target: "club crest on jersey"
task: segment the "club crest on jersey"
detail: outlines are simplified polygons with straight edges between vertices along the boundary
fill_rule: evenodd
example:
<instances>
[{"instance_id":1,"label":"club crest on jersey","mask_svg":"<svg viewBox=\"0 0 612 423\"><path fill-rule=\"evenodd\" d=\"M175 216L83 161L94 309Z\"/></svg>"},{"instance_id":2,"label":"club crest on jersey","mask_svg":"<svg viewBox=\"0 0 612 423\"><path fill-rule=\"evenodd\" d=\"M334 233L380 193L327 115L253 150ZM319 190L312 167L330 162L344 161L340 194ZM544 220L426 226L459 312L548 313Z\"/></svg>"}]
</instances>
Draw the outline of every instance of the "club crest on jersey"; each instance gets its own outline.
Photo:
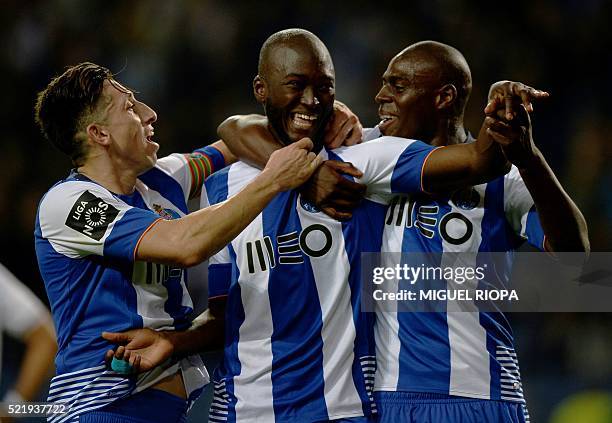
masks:
<instances>
[{"instance_id":1,"label":"club crest on jersey","mask_svg":"<svg viewBox=\"0 0 612 423\"><path fill-rule=\"evenodd\" d=\"M153 208L156 213L161 217L166 220L171 220L180 218L180 215L175 211L171 209L166 208L162 208L161 206L157 204L153 204Z\"/></svg>"},{"instance_id":2,"label":"club crest on jersey","mask_svg":"<svg viewBox=\"0 0 612 423\"><path fill-rule=\"evenodd\" d=\"M458 190L453 193L451 200L457 208L464 210L471 210L475 208L479 205L480 201L480 196L478 192L472 187L469 188Z\"/></svg>"},{"instance_id":3,"label":"club crest on jersey","mask_svg":"<svg viewBox=\"0 0 612 423\"><path fill-rule=\"evenodd\" d=\"M69 227L97 241L103 237L110 223L114 221L118 214L119 210L93 194L86 190L77 200L70 211L65 224Z\"/></svg>"},{"instance_id":4,"label":"club crest on jersey","mask_svg":"<svg viewBox=\"0 0 612 423\"><path fill-rule=\"evenodd\" d=\"M320 209L300 196L300 204L304 210L305 210L312 213L316 213L320 212Z\"/></svg>"}]
</instances>

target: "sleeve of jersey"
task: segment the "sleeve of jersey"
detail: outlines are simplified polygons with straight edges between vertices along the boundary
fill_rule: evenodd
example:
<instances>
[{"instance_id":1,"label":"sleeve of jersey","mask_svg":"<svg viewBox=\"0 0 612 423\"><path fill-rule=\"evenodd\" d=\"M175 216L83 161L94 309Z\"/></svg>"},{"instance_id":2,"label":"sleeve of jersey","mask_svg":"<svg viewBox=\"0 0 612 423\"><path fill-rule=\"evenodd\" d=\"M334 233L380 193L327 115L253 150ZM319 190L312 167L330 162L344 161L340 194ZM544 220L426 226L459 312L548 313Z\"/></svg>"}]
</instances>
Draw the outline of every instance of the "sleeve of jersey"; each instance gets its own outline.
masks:
<instances>
[{"instance_id":1,"label":"sleeve of jersey","mask_svg":"<svg viewBox=\"0 0 612 423\"><path fill-rule=\"evenodd\" d=\"M214 147L207 146L187 154L172 154L159 160L156 166L160 168L178 182L182 188L186 200L198 197L200 194L202 185L208 176L226 166L225 159L222 153Z\"/></svg>"},{"instance_id":2,"label":"sleeve of jersey","mask_svg":"<svg viewBox=\"0 0 612 423\"><path fill-rule=\"evenodd\" d=\"M56 252L71 258L80 258L92 255L99 255L109 259L130 262L134 260L135 250L142 236L160 217L149 210L132 207L116 198L112 194L96 184L79 182L67 182L57 186L47 193L39 208L39 220L42 237L48 241Z\"/></svg>"},{"instance_id":3,"label":"sleeve of jersey","mask_svg":"<svg viewBox=\"0 0 612 423\"><path fill-rule=\"evenodd\" d=\"M229 247L226 246L218 253L209 259L208 276L208 284L209 298L213 298L217 297L226 296L228 293L232 275L232 267L229 252Z\"/></svg>"},{"instance_id":4,"label":"sleeve of jersey","mask_svg":"<svg viewBox=\"0 0 612 423\"><path fill-rule=\"evenodd\" d=\"M45 313L45 308L40 300L7 269L0 264L0 288L2 291L2 309L0 313L2 317L2 324L4 329L8 334L17 339L23 339L27 332L35 328L41 321Z\"/></svg>"},{"instance_id":5,"label":"sleeve of jersey","mask_svg":"<svg viewBox=\"0 0 612 423\"><path fill-rule=\"evenodd\" d=\"M545 237L534 202L517 168L513 165L510 171L504 178L504 209L506 218L516 235L525 240L538 249L544 250L544 245Z\"/></svg>"},{"instance_id":6,"label":"sleeve of jersey","mask_svg":"<svg viewBox=\"0 0 612 423\"><path fill-rule=\"evenodd\" d=\"M351 147L342 148L334 151L345 161L351 162L357 168L363 172L363 176L360 181L368 186L366 197L374 201L382 203L389 203L393 193L413 193L422 191L422 170L427 157L435 148L419 141L387 136Z\"/></svg>"}]
</instances>

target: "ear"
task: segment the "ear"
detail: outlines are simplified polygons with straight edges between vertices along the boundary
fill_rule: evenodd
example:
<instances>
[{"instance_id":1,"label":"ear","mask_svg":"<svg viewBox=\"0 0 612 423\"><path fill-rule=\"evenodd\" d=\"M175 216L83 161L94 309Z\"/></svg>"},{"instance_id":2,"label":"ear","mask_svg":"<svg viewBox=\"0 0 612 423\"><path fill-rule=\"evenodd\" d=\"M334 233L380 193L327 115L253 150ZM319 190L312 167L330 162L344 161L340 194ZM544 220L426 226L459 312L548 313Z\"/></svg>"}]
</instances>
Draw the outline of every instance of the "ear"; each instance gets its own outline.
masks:
<instances>
[{"instance_id":1,"label":"ear","mask_svg":"<svg viewBox=\"0 0 612 423\"><path fill-rule=\"evenodd\" d=\"M265 103L266 95L266 86L265 82L261 76L259 75L258 75L254 78L253 83L253 89L254 95L259 104L263 104Z\"/></svg>"},{"instance_id":2,"label":"ear","mask_svg":"<svg viewBox=\"0 0 612 423\"><path fill-rule=\"evenodd\" d=\"M95 144L105 146L110 144L110 134L108 130L103 126L97 123L92 123L87 126L86 131L89 139Z\"/></svg>"},{"instance_id":3,"label":"ear","mask_svg":"<svg viewBox=\"0 0 612 423\"><path fill-rule=\"evenodd\" d=\"M457 98L457 91L456 87L452 84L447 84L437 90L435 100L435 105L436 109L440 111L450 108L454 103Z\"/></svg>"}]
</instances>

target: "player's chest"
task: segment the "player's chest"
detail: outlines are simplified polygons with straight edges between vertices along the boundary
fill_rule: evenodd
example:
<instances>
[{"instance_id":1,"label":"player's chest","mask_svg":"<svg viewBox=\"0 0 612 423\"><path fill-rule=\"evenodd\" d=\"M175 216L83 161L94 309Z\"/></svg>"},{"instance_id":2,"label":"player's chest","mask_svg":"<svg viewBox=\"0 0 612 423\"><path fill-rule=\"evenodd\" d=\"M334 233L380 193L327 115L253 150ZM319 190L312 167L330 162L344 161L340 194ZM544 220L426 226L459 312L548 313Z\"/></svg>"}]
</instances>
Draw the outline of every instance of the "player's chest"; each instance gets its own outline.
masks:
<instances>
[{"instance_id":1,"label":"player's chest","mask_svg":"<svg viewBox=\"0 0 612 423\"><path fill-rule=\"evenodd\" d=\"M487 214L501 214L503 210L489 210L496 207L495 202L488 203L485 196L486 190L485 184L457 191L449 197L443 198L434 198L422 195L398 196L393 199L387 210L385 218L385 232L390 233L394 232L400 234L404 239L408 238L435 249L436 244L440 249L444 245L470 248L480 241L483 222L487 218Z\"/></svg>"}]
</instances>

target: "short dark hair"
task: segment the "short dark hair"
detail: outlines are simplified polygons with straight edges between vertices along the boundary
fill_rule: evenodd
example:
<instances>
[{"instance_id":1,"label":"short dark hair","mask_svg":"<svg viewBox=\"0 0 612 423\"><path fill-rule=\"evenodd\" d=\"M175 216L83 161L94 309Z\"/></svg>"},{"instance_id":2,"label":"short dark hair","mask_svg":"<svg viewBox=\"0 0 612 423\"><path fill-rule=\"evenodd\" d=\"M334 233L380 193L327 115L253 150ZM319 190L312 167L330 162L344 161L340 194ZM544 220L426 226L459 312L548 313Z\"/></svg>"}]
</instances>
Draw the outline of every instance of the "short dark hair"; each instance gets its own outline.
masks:
<instances>
[{"instance_id":1,"label":"short dark hair","mask_svg":"<svg viewBox=\"0 0 612 423\"><path fill-rule=\"evenodd\" d=\"M52 79L46 88L38 94L35 109L35 120L45 138L70 157L75 165L81 165L86 153L85 140L82 134L90 120L91 116L96 110L101 99L105 80L112 80L113 76L109 69L90 62L85 62L70 67L62 74Z\"/></svg>"}]
</instances>

